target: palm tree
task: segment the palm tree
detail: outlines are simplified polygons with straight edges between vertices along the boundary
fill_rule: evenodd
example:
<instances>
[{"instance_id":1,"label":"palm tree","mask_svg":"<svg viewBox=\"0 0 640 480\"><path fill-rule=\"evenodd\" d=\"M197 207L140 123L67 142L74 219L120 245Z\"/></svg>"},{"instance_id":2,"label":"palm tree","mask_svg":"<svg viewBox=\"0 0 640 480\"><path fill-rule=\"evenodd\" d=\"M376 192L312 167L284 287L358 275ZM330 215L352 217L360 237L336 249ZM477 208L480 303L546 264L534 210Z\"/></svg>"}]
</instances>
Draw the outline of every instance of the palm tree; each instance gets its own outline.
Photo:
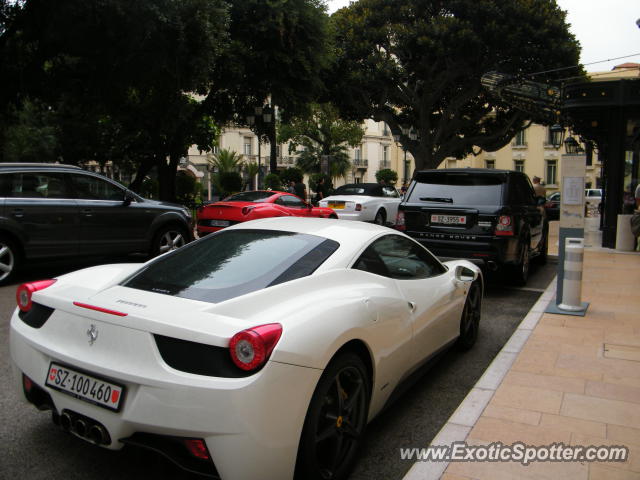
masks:
<instances>
[{"instance_id":1,"label":"palm tree","mask_svg":"<svg viewBox=\"0 0 640 480\"><path fill-rule=\"evenodd\" d=\"M259 172L259 165L255 162L251 162L244 165L244 169L246 174L248 178L248 183L253 191L258 188L254 183L257 176Z\"/></svg>"},{"instance_id":2,"label":"palm tree","mask_svg":"<svg viewBox=\"0 0 640 480\"><path fill-rule=\"evenodd\" d=\"M219 173L223 173L235 171L238 172L242 169L242 156L236 152L226 149L221 149L218 153L208 160L210 169L215 170Z\"/></svg>"}]
</instances>

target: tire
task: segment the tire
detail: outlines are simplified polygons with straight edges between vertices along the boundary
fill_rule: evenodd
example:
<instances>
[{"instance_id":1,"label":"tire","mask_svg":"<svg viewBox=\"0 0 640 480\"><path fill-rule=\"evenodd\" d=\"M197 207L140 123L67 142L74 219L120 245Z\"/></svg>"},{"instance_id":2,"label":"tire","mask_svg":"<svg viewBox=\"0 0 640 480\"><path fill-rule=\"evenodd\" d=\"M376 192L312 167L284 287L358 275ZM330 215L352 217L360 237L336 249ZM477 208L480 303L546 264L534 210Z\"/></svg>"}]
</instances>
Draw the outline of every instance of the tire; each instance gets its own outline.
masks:
<instances>
[{"instance_id":1,"label":"tire","mask_svg":"<svg viewBox=\"0 0 640 480\"><path fill-rule=\"evenodd\" d=\"M320 379L312 397L303 427L296 465L296 480L339 480L347 477L352 467L362 440L367 421L371 387L371 383L364 363L358 355L348 352L335 357L329 364Z\"/></svg>"},{"instance_id":2,"label":"tire","mask_svg":"<svg viewBox=\"0 0 640 480\"><path fill-rule=\"evenodd\" d=\"M538 254L535 260L538 264L543 265L547 263L548 257L548 238L549 234L547 229L544 234L544 238L540 246Z\"/></svg>"},{"instance_id":3,"label":"tire","mask_svg":"<svg viewBox=\"0 0 640 480\"><path fill-rule=\"evenodd\" d=\"M187 243L188 234L184 228L176 225L168 225L160 228L156 233L152 242L150 253L152 257L174 250L183 246Z\"/></svg>"},{"instance_id":4,"label":"tire","mask_svg":"<svg viewBox=\"0 0 640 480\"><path fill-rule=\"evenodd\" d=\"M465 303L460 324L460 335L457 341L457 345L459 349L465 351L471 349L476 342L478 336L482 305L482 287L480 281L476 280L470 286Z\"/></svg>"},{"instance_id":5,"label":"tire","mask_svg":"<svg viewBox=\"0 0 640 480\"><path fill-rule=\"evenodd\" d=\"M373 222L375 224L384 226L386 223L386 213L384 209L381 209L377 211L377 212Z\"/></svg>"},{"instance_id":6,"label":"tire","mask_svg":"<svg viewBox=\"0 0 640 480\"><path fill-rule=\"evenodd\" d=\"M0 235L0 286L10 282L18 268L21 260L20 253L16 243L10 238L5 235Z\"/></svg>"},{"instance_id":7,"label":"tire","mask_svg":"<svg viewBox=\"0 0 640 480\"><path fill-rule=\"evenodd\" d=\"M527 283L529 274L530 264L529 239L527 239L521 246L520 258L518 263L512 267L513 278L514 282L519 286L523 286Z\"/></svg>"}]
</instances>

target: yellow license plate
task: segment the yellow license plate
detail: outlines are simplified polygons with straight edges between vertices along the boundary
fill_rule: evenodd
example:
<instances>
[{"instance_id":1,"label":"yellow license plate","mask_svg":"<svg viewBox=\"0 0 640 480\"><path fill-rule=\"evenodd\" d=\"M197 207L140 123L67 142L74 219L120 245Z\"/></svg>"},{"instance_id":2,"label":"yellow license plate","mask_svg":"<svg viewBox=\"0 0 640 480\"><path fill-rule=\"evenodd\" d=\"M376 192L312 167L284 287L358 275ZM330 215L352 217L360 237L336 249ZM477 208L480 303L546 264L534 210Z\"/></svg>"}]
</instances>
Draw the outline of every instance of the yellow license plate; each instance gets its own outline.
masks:
<instances>
[{"instance_id":1,"label":"yellow license plate","mask_svg":"<svg viewBox=\"0 0 640 480\"><path fill-rule=\"evenodd\" d=\"M344 209L345 205L345 203L343 202L328 202L328 207L334 209Z\"/></svg>"}]
</instances>

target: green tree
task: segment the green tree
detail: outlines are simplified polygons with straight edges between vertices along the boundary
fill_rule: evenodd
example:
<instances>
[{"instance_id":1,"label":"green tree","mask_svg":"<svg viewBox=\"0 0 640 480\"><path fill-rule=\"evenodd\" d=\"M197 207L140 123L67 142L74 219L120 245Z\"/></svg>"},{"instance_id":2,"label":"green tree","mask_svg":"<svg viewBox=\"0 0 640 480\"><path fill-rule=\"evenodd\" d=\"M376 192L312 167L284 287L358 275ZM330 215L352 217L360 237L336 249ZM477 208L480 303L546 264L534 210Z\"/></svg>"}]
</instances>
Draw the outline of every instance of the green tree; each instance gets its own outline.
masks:
<instances>
[{"instance_id":1,"label":"green tree","mask_svg":"<svg viewBox=\"0 0 640 480\"><path fill-rule=\"evenodd\" d=\"M5 113L9 104L20 105L26 97L36 98L53 110L59 122L61 152L65 162L80 163L91 160L101 161L105 152L118 154L108 160L131 162L137 167L137 177L132 186L139 187L151 168L157 169L160 186L160 198L171 199L175 196L175 175L180 158L193 143L204 151L209 151L218 132L210 115L194 94L206 94L211 86L211 73L215 60L228 45L228 4L223 0L151 0L143 2L131 2L127 0L63 0L56 2L28 0L7 26L0 40L0 76L9 80L0 94L0 110ZM79 130L72 128L74 119L82 119ZM89 132L85 136L74 132Z\"/></svg>"},{"instance_id":2,"label":"green tree","mask_svg":"<svg viewBox=\"0 0 640 480\"><path fill-rule=\"evenodd\" d=\"M221 193L221 199L227 196L240 191L242 187L242 177L238 171L226 171L218 174L218 182L219 190Z\"/></svg>"},{"instance_id":3,"label":"green tree","mask_svg":"<svg viewBox=\"0 0 640 480\"><path fill-rule=\"evenodd\" d=\"M230 172L234 171L239 172L242 168L242 156L236 152L228 149L222 149L209 160L209 165L211 169L216 169L219 173Z\"/></svg>"},{"instance_id":4,"label":"green tree","mask_svg":"<svg viewBox=\"0 0 640 480\"><path fill-rule=\"evenodd\" d=\"M265 187L272 190L281 190L281 186L282 188L280 177L276 174L271 173L267 175L266 174L264 181Z\"/></svg>"},{"instance_id":5,"label":"green tree","mask_svg":"<svg viewBox=\"0 0 640 480\"><path fill-rule=\"evenodd\" d=\"M49 110L36 102L26 100L19 111L14 110L13 121L7 128L2 131L3 140L0 142L3 146L2 159L7 162L55 162L58 158L58 141L57 130L53 115Z\"/></svg>"},{"instance_id":6,"label":"green tree","mask_svg":"<svg viewBox=\"0 0 640 480\"><path fill-rule=\"evenodd\" d=\"M247 186L252 190L258 189L256 184L255 184L257 176L259 172L259 165L255 162L249 162L244 165L244 170L246 174L247 178Z\"/></svg>"},{"instance_id":7,"label":"green tree","mask_svg":"<svg viewBox=\"0 0 640 480\"><path fill-rule=\"evenodd\" d=\"M580 49L566 22L566 15L553 0L360 0L334 14L331 19L336 32L335 43L336 58L331 74L332 97L343 113L353 119L372 118L386 123L415 159L417 169L435 168L447 157L461 158L480 149L496 150L507 144L516 132L526 124L526 114L486 94L480 83L481 75L492 70L519 75L526 75L578 64ZM567 76L567 71L558 71L534 78L539 82ZM403 127L416 129L415 139L403 132Z\"/></svg>"},{"instance_id":8,"label":"green tree","mask_svg":"<svg viewBox=\"0 0 640 480\"><path fill-rule=\"evenodd\" d=\"M364 135L364 130L359 121L345 121L340 118L338 111L333 105L327 103L323 104L312 104L304 115L300 115L291 119L289 123L280 126L279 138L280 142L290 141L290 151L296 151L300 146L303 150L298 152L297 166L305 173L321 173L321 156L327 156L329 161L331 178L345 178L351 167L347 148L359 145Z\"/></svg>"},{"instance_id":9,"label":"green tree","mask_svg":"<svg viewBox=\"0 0 640 480\"><path fill-rule=\"evenodd\" d=\"M383 182L387 185L395 185L398 179L398 174L394 170L388 169L381 169L376 172L375 177L378 182Z\"/></svg>"},{"instance_id":10,"label":"green tree","mask_svg":"<svg viewBox=\"0 0 640 480\"><path fill-rule=\"evenodd\" d=\"M212 73L212 84L216 87L210 90L207 101L217 117L243 124L248 114L253 114L255 106L262 106L266 100L279 108L279 116L286 122L289 117L296 114L323 91L321 73L328 64L329 46L328 18L324 0L230 0L230 46L218 60ZM270 145L270 172L276 172L276 117L271 122L263 125L256 133L269 139Z\"/></svg>"},{"instance_id":11,"label":"green tree","mask_svg":"<svg viewBox=\"0 0 640 480\"><path fill-rule=\"evenodd\" d=\"M304 177L303 172L300 168L294 167L290 167L278 173L283 184L287 185L289 182L293 181L297 183L302 181Z\"/></svg>"}]
</instances>

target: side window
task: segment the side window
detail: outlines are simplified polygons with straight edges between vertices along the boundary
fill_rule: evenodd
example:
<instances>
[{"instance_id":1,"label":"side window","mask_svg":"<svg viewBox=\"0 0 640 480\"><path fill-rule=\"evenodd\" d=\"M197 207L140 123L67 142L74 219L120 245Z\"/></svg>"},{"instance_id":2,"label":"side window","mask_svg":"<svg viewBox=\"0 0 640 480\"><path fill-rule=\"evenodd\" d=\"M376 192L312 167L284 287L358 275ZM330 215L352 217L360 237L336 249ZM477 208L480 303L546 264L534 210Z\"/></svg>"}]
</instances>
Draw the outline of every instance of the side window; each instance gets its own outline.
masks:
<instances>
[{"instance_id":1,"label":"side window","mask_svg":"<svg viewBox=\"0 0 640 480\"><path fill-rule=\"evenodd\" d=\"M0 183L0 188L4 196L16 198L71 198L63 175L58 173L38 172L26 172L1 175L2 179Z\"/></svg>"},{"instance_id":2,"label":"side window","mask_svg":"<svg viewBox=\"0 0 640 480\"><path fill-rule=\"evenodd\" d=\"M411 240L398 235L387 235L372 243L355 263L353 268L388 277L401 280L422 279L439 275L445 272L445 268L425 249Z\"/></svg>"},{"instance_id":3,"label":"side window","mask_svg":"<svg viewBox=\"0 0 640 480\"><path fill-rule=\"evenodd\" d=\"M87 175L71 175L72 183L76 193L77 198L89 200L101 200L124 201L124 192L122 189L111 183L99 178Z\"/></svg>"},{"instance_id":4,"label":"side window","mask_svg":"<svg viewBox=\"0 0 640 480\"><path fill-rule=\"evenodd\" d=\"M276 200L276 203L291 208L302 208L306 206L303 201L297 197L290 195L283 195Z\"/></svg>"}]
</instances>

